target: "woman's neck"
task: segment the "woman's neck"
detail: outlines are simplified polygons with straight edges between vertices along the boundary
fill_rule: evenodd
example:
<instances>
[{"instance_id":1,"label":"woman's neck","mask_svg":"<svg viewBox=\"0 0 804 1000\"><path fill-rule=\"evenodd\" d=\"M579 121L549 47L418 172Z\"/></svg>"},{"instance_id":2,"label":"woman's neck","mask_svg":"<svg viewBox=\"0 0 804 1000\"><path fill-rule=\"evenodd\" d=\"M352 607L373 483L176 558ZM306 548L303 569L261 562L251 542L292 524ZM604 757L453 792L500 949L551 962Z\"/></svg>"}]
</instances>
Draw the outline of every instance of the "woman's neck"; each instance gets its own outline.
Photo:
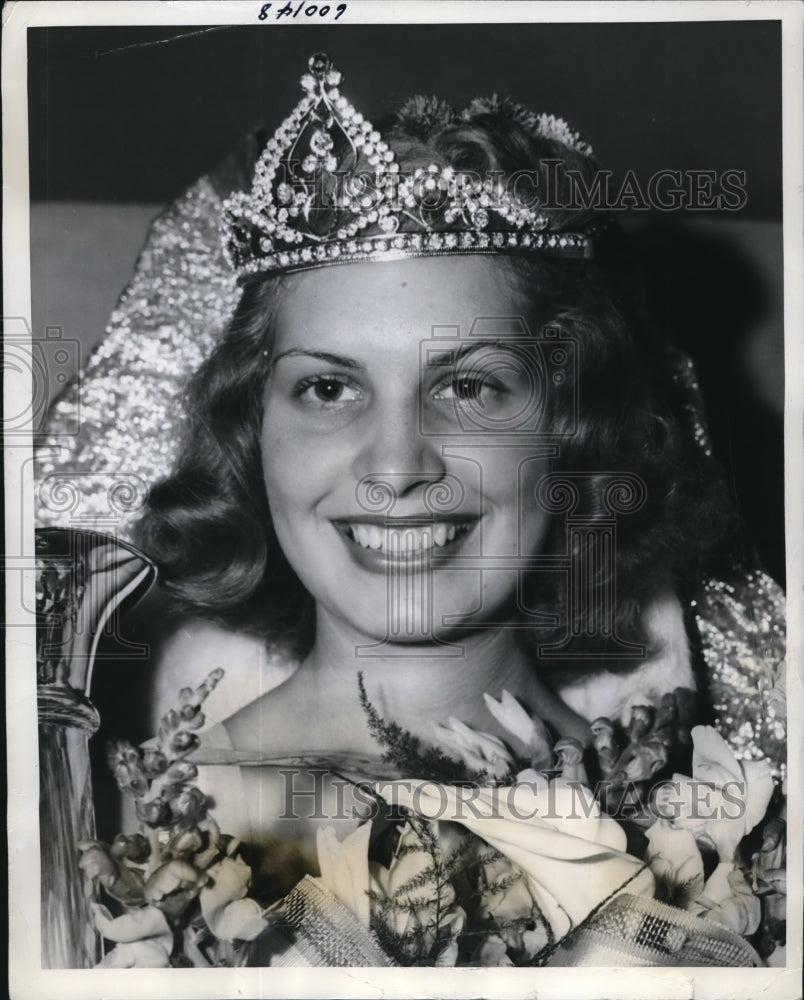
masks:
<instances>
[{"instance_id":1,"label":"woman's neck","mask_svg":"<svg viewBox=\"0 0 804 1000\"><path fill-rule=\"evenodd\" d=\"M321 609L317 615L315 644L299 670L324 698L333 698L332 711L345 710L344 700L357 700L357 672L362 672L368 698L383 717L424 735L431 721L446 721L451 715L472 726L494 732L497 728L483 701L484 691L498 698L503 688L520 698L529 709L551 723L563 735L579 735L587 731L586 723L562 702L537 675L533 653L521 642L519 630L512 628L483 629L454 639L448 644L372 646L366 638L350 632Z\"/></svg>"}]
</instances>

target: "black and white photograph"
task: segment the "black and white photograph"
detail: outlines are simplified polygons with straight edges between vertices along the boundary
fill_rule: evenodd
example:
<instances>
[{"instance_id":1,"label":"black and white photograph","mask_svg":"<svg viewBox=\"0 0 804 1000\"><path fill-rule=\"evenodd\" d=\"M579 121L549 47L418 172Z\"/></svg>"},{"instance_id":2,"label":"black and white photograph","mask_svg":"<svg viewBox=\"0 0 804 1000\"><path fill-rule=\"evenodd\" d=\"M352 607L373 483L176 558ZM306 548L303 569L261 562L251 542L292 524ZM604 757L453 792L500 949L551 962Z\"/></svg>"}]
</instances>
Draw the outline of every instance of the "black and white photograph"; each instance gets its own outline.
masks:
<instances>
[{"instance_id":1,"label":"black and white photograph","mask_svg":"<svg viewBox=\"0 0 804 1000\"><path fill-rule=\"evenodd\" d=\"M3 11L4 341L9 901L13 998L53 997L797 997L801 995L802 191L802 8L796 3L340 3L8 3Z\"/></svg>"}]
</instances>

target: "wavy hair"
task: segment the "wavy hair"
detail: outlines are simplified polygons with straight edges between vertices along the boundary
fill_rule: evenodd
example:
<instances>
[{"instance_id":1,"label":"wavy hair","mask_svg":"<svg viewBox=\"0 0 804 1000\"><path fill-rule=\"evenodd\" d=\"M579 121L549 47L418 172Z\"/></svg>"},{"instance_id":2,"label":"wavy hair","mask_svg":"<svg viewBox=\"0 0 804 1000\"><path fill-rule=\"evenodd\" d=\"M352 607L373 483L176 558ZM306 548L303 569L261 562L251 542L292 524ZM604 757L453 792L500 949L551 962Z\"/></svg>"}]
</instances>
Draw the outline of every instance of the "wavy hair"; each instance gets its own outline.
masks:
<instances>
[{"instance_id":1,"label":"wavy hair","mask_svg":"<svg viewBox=\"0 0 804 1000\"><path fill-rule=\"evenodd\" d=\"M615 633L623 641L645 643L641 612L649 595L664 585L683 591L727 532L728 520L713 465L694 440L673 375L674 358L636 306L621 246L613 236L601 261L500 257L529 304L525 317L532 333L547 326L557 327L577 345L577 377L581 402L576 426L565 393L549 393L544 420L562 446L551 470L578 485L577 513L598 521L609 518L604 489L612 473L628 473L645 485L646 499L640 510L619 519L614 574L598 569L592 604L601 603L615 574L617 591ZM172 475L151 490L137 540L158 564L163 583L184 610L227 626L252 632L299 655L312 640L312 600L282 553L273 529L262 476L260 449L263 391L267 375L276 305L284 287L282 278L249 280L229 329L191 383L187 397L188 430ZM503 105L479 108L466 120L433 123L426 115L405 113L383 131L403 170L433 162L479 173L531 170L539 178L556 160L591 182L596 166L589 157L552 139L534 137ZM553 638L572 625L566 583L561 574L536 573L525 592L526 603L555 615L559 623ZM589 224L591 208L550 208L550 227L558 231ZM566 554L567 540L564 521L556 515L544 551ZM542 643L551 636L540 628L532 637Z\"/></svg>"}]
</instances>

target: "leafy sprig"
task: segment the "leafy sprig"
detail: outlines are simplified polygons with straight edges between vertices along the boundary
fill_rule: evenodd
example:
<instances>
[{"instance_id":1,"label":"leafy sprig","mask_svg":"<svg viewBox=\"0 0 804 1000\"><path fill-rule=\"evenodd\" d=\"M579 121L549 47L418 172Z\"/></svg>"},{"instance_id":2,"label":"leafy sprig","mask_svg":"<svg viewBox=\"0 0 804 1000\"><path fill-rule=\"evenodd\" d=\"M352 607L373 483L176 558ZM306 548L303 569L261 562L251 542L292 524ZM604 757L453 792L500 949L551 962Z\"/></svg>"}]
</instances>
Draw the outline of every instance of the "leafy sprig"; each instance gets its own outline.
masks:
<instances>
[{"instance_id":1,"label":"leafy sprig","mask_svg":"<svg viewBox=\"0 0 804 1000\"><path fill-rule=\"evenodd\" d=\"M446 784L483 783L486 777L486 771L468 771L464 764L446 754L438 747L421 747L420 739L394 722L389 722L382 718L367 696L362 672L358 672L359 702L366 717L370 734L384 749L382 760L395 766L404 774L414 775L419 778L440 782Z\"/></svg>"},{"instance_id":2,"label":"leafy sprig","mask_svg":"<svg viewBox=\"0 0 804 1000\"><path fill-rule=\"evenodd\" d=\"M391 896L383 896L373 890L368 893L372 902L372 929L387 952L398 963L405 966L432 965L444 947L457 936L451 926L455 913L456 895L453 883L460 874L468 869L467 859L474 845L472 836L465 837L449 852L444 851L434 826L425 820L412 816L406 820L416 836L415 840L400 844L395 854L395 862L414 853L427 854L428 861L421 870L396 887ZM400 914L410 918L403 933L395 928L396 919Z\"/></svg>"}]
</instances>

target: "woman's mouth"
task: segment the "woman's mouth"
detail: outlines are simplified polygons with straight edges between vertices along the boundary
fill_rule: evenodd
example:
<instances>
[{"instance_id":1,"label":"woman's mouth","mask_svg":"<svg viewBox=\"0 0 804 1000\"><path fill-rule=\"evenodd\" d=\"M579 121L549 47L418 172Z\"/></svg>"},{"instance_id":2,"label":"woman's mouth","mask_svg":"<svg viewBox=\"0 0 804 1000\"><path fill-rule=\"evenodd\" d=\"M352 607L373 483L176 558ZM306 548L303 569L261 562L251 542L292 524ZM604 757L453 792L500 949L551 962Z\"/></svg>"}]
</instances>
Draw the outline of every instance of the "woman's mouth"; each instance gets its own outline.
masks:
<instances>
[{"instance_id":1,"label":"woman's mouth","mask_svg":"<svg viewBox=\"0 0 804 1000\"><path fill-rule=\"evenodd\" d=\"M349 544L349 549L363 566L374 569L385 568L394 565L414 566L429 561L436 561L458 550L479 522L479 518L437 520L424 523L422 519L400 519L370 521L362 520L339 520L332 523Z\"/></svg>"},{"instance_id":2,"label":"woman's mouth","mask_svg":"<svg viewBox=\"0 0 804 1000\"><path fill-rule=\"evenodd\" d=\"M458 534L462 534L469 530L470 523L457 524L453 522L436 522L425 526L383 527L358 523L347 525L347 532L350 538L362 547L381 551L398 553L403 555L434 547L443 548L450 542L454 541Z\"/></svg>"}]
</instances>

